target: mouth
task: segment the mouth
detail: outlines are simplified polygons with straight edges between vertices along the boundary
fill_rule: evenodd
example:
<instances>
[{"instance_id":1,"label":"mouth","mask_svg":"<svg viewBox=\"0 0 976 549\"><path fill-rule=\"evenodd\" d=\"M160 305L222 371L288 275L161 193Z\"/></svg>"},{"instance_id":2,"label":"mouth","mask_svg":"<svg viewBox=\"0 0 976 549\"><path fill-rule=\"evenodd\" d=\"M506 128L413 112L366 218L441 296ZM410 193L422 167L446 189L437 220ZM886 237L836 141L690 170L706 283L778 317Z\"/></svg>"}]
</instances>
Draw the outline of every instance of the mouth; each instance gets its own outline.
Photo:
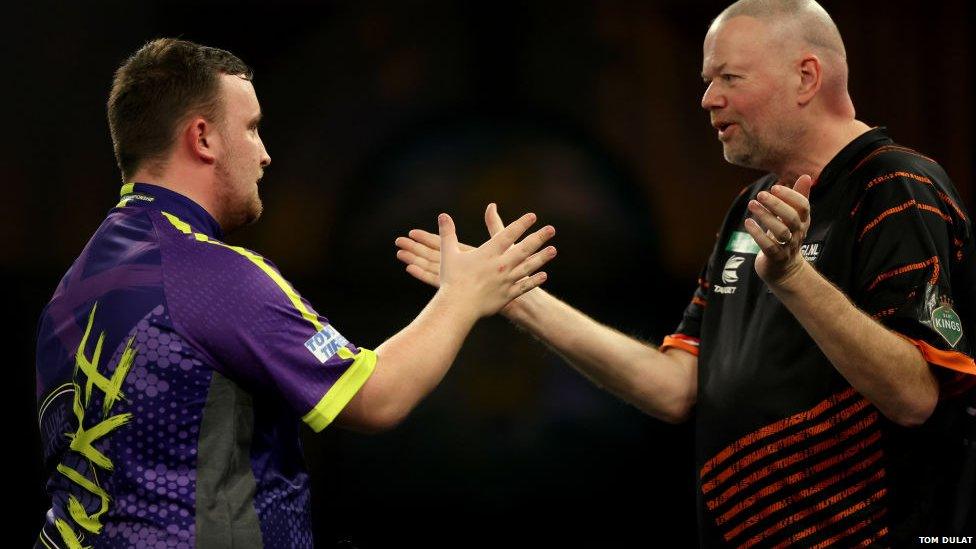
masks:
<instances>
[{"instance_id":1,"label":"mouth","mask_svg":"<svg viewBox=\"0 0 976 549\"><path fill-rule=\"evenodd\" d=\"M714 122L712 126L718 130L718 139L723 140L729 136L729 133L733 127L737 126L737 124L730 122Z\"/></svg>"}]
</instances>

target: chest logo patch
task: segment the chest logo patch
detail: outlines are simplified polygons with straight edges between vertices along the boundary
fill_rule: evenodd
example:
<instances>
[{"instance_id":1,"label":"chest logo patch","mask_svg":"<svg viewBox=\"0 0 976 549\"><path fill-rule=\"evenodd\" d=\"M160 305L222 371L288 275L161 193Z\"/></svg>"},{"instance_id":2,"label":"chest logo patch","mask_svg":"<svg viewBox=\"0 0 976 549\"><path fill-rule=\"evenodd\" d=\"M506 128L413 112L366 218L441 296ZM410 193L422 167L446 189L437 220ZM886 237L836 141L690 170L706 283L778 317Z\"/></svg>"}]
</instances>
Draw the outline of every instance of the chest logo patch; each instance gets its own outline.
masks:
<instances>
[{"instance_id":1,"label":"chest logo patch","mask_svg":"<svg viewBox=\"0 0 976 549\"><path fill-rule=\"evenodd\" d=\"M954 348L962 336L962 330L961 319L951 306L947 303L943 302L943 304L933 310L931 315L932 321L932 325L939 334Z\"/></svg>"},{"instance_id":2,"label":"chest logo patch","mask_svg":"<svg viewBox=\"0 0 976 549\"><path fill-rule=\"evenodd\" d=\"M738 256L732 256L726 263L723 269L722 278L723 283L728 284L733 284L739 280L737 270L745 260L745 258Z\"/></svg>"},{"instance_id":3,"label":"chest logo patch","mask_svg":"<svg viewBox=\"0 0 976 549\"><path fill-rule=\"evenodd\" d=\"M729 252L745 254L758 254L760 249L751 235L743 231L734 231L731 234L725 250Z\"/></svg>"},{"instance_id":4,"label":"chest logo patch","mask_svg":"<svg viewBox=\"0 0 976 549\"><path fill-rule=\"evenodd\" d=\"M808 262L812 263L816 261L820 254L823 248L823 244L822 240L817 242L811 242L802 244L800 248L800 252L803 258Z\"/></svg>"},{"instance_id":5,"label":"chest logo patch","mask_svg":"<svg viewBox=\"0 0 976 549\"><path fill-rule=\"evenodd\" d=\"M335 328L327 323L322 329L305 342L305 346L320 362L324 364L342 348L349 343Z\"/></svg>"}]
</instances>

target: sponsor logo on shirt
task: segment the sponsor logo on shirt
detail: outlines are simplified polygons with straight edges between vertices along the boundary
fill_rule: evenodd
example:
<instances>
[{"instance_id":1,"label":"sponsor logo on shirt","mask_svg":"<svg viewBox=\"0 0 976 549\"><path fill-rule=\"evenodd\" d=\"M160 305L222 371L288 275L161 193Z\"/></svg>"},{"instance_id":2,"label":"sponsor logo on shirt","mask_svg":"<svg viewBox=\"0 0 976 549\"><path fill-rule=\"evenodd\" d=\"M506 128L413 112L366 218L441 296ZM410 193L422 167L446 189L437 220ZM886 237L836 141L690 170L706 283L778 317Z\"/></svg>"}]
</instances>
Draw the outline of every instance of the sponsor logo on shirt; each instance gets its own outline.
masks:
<instances>
[{"instance_id":1,"label":"sponsor logo on shirt","mask_svg":"<svg viewBox=\"0 0 976 549\"><path fill-rule=\"evenodd\" d=\"M305 347L323 364L338 352L338 350L349 343L335 328L327 323L322 329L305 342Z\"/></svg>"},{"instance_id":2,"label":"sponsor logo on shirt","mask_svg":"<svg viewBox=\"0 0 976 549\"><path fill-rule=\"evenodd\" d=\"M738 256L732 256L725 264L722 274L722 281L727 284L731 284L738 281L738 277L737 270L742 263L744 262L745 258Z\"/></svg>"},{"instance_id":3,"label":"sponsor logo on shirt","mask_svg":"<svg viewBox=\"0 0 976 549\"><path fill-rule=\"evenodd\" d=\"M723 269L721 277L723 283L731 285L739 281L739 277L737 271L740 266L745 262L745 258L740 256L732 256L727 261ZM714 292L721 294L732 294L736 291L736 286L726 286L714 285Z\"/></svg>"},{"instance_id":4,"label":"sponsor logo on shirt","mask_svg":"<svg viewBox=\"0 0 976 549\"><path fill-rule=\"evenodd\" d=\"M155 198L151 196L143 194L133 193L124 196L121 200L121 205L126 205L130 202L135 200L142 201L148 203L154 202Z\"/></svg>"},{"instance_id":5,"label":"sponsor logo on shirt","mask_svg":"<svg viewBox=\"0 0 976 549\"><path fill-rule=\"evenodd\" d=\"M948 300L943 299L940 306L932 310L931 316L932 326L953 348L957 345L963 334L961 320L957 313L954 310Z\"/></svg>"},{"instance_id":6,"label":"sponsor logo on shirt","mask_svg":"<svg viewBox=\"0 0 976 549\"><path fill-rule=\"evenodd\" d=\"M739 231L733 231L726 246L725 250L729 252L744 254L759 254L760 248L753 238L747 232Z\"/></svg>"},{"instance_id":7,"label":"sponsor logo on shirt","mask_svg":"<svg viewBox=\"0 0 976 549\"><path fill-rule=\"evenodd\" d=\"M812 263L816 261L820 254L823 247L823 241L819 241L817 242L812 242L801 244L800 250L801 254L806 261Z\"/></svg>"}]
</instances>

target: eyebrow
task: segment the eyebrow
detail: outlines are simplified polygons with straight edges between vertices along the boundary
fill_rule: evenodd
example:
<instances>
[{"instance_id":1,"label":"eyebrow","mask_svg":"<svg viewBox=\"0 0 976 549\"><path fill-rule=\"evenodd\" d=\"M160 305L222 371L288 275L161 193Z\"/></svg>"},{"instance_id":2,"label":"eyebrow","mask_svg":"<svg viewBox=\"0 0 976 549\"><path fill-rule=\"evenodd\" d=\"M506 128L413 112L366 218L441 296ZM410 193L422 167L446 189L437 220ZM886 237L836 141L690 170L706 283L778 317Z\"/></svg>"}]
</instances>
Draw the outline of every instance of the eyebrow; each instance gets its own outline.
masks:
<instances>
[{"instance_id":1,"label":"eyebrow","mask_svg":"<svg viewBox=\"0 0 976 549\"><path fill-rule=\"evenodd\" d=\"M721 74L724 70L728 62L724 62L714 68L714 72L717 74ZM706 72L702 72L701 76L703 80L707 80L708 78Z\"/></svg>"}]
</instances>

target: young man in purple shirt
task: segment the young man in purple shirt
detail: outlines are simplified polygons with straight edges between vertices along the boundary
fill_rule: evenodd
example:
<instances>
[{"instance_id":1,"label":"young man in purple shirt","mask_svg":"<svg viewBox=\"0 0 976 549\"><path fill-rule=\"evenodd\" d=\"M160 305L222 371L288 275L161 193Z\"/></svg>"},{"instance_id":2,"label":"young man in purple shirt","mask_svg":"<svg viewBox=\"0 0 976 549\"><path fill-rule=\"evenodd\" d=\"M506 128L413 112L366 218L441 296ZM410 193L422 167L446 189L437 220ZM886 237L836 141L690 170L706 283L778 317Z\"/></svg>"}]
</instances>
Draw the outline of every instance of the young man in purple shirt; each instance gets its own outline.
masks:
<instances>
[{"instance_id":1,"label":"young man in purple shirt","mask_svg":"<svg viewBox=\"0 0 976 549\"><path fill-rule=\"evenodd\" d=\"M37 346L37 392L39 416L52 503L36 547L311 547L309 491L298 434L299 418L318 432L333 422L364 431L394 427L443 378L473 323L546 280L539 268L556 254L553 247L540 248L555 232L550 225L516 242L536 219L528 213L479 249L461 251L450 216L441 213L438 221L445 248L441 288L412 323L372 351L351 343L283 278L272 262L251 251L223 243L225 233L256 220L262 212L257 183L271 160L258 133L261 111L251 81L251 70L231 53L179 40L161 39L146 44L117 70L107 108L116 156L125 182L121 198L65 275L40 319Z\"/></svg>"}]
</instances>

